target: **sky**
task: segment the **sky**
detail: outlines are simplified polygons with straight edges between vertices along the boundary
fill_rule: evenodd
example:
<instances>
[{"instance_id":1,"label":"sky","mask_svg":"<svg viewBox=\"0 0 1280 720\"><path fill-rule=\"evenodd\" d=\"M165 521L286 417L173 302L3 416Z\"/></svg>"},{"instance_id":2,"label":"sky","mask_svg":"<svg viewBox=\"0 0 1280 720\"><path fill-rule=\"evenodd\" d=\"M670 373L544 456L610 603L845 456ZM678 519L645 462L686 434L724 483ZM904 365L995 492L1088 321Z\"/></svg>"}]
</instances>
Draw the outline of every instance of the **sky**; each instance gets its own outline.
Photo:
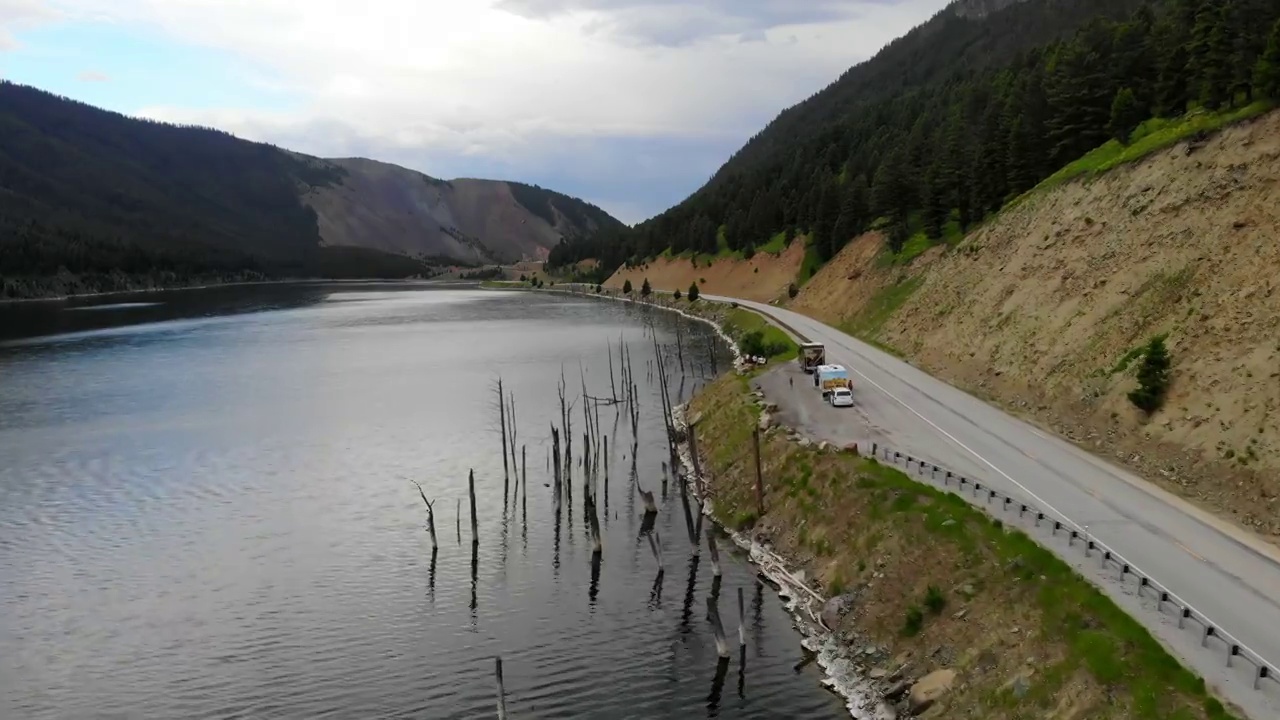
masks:
<instances>
[{"instance_id":1,"label":"sky","mask_svg":"<svg viewBox=\"0 0 1280 720\"><path fill-rule=\"evenodd\" d=\"M783 109L809 96L945 6L948 0L0 0L0 76L131 115L218 127L242 137L325 157L361 156L398 164L441 178L474 177L521 180L587 199L632 224L674 205L703 184L728 157Z\"/></svg>"}]
</instances>

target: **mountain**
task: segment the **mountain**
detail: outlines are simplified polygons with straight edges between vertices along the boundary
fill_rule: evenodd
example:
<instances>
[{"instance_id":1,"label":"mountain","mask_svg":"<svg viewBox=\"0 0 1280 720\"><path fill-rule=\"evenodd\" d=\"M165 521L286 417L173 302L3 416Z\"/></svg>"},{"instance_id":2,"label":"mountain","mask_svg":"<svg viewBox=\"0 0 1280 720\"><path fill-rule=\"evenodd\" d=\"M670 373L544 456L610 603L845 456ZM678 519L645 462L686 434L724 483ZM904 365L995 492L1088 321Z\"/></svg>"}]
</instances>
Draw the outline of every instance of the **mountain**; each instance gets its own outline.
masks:
<instances>
[{"instance_id":1,"label":"mountain","mask_svg":"<svg viewBox=\"0 0 1280 720\"><path fill-rule=\"evenodd\" d=\"M325 161L342 174L337 182L309 187L302 201L316 213L323 244L362 247L422 258L446 258L472 263L513 262L525 259L543 260L562 237L589 235L604 227L622 227L621 223L594 205L535 186L518 183L475 179L441 180L401 167L362 158L351 158Z\"/></svg>"},{"instance_id":2,"label":"mountain","mask_svg":"<svg viewBox=\"0 0 1280 720\"><path fill-rule=\"evenodd\" d=\"M570 241L551 256L554 265L595 257L609 270L663 253L745 254L782 236L806 235L812 256L808 268L831 259L850 239L871 228L884 228L889 252L896 255L915 237L925 244L952 241L1065 166L1111 140L1127 145L1133 132L1149 118L1173 119L1189 111L1227 112L1256 100L1280 97L1276 79L1280 72L1280 2L1261 0L960 0L850 70L821 92L782 113L734 154L702 188L678 205L630 230Z\"/></svg>"},{"instance_id":3,"label":"mountain","mask_svg":"<svg viewBox=\"0 0 1280 720\"><path fill-rule=\"evenodd\" d=\"M429 272L426 264L505 262L544 258L562 237L586 238L602 229L624 226L594 205L535 186L488 180L441 181L397 166L361 159L325 160L239 139L216 129L177 126L123 116L22 85L0 82L0 297L31 297L239 280L292 277L405 277Z\"/></svg>"}]
</instances>

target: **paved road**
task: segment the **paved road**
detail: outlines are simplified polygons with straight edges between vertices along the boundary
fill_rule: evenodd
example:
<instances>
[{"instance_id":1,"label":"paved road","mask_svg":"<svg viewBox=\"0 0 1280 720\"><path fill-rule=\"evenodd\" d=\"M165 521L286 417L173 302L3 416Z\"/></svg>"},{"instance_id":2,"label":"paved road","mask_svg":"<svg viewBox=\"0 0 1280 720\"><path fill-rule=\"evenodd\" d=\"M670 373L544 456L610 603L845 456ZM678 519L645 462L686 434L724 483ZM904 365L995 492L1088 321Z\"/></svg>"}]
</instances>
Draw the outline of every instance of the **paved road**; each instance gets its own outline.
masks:
<instances>
[{"instance_id":1,"label":"paved road","mask_svg":"<svg viewBox=\"0 0 1280 720\"><path fill-rule=\"evenodd\" d=\"M1005 495L1023 499L1087 527L1089 532L1271 663L1280 662L1280 549L1173 496L1059 438L1051 436L899 360L826 325L795 312L755 302L733 300L784 323L806 338L826 344L828 361L846 365L854 376L856 402L868 421L863 442L875 441L978 479ZM1172 637L1158 617L1135 614L1222 692L1257 718L1280 716L1276 711L1277 684L1264 689L1263 705L1237 672L1213 671L1226 662ZM711 300L732 301L708 295Z\"/></svg>"}]
</instances>

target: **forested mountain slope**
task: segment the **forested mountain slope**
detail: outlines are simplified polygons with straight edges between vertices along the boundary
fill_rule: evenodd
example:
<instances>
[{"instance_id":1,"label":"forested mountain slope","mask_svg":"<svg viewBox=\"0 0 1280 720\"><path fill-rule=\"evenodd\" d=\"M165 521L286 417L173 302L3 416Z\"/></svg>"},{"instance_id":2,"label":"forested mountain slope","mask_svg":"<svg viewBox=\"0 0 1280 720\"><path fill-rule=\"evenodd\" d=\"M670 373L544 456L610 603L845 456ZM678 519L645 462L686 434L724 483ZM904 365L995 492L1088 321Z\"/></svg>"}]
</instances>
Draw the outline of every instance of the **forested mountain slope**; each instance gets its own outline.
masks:
<instances>
[{"instance_id":1,"label":"forested mountain slope","mask_svg":"<svg viewBox=\"0 0 1280 720\"><path fill-rule=\"evenodd\" d=\"M403 168L361 159L330 161L293 153L207 128L181 127L127 117L24 86L0 81L0 297L26 297L281 277L403 277L428 271L424 263L483 262L543 258L562 236L588 236L601 227L622 227L620 222L585 202L533 186L487 180L440 181Z\"/></svg>"},{"instance_id":2,"label":"forested mountain slope","mask_svg":"<svg viewBox=\"0 0 1280 720\"><path fill-rule=\"evenodd\" d=\"M852 238L871 226L883 227L894 252L917 233L937 241L958 236L1007 202L1112 138L1122 143L1146 118L1179 116L1191 109L1219 111L1276 96L1280 79L1280 4L1274 0L1032 0L1011 4L964 0L949 7L819 93L782 114L737 152L705 186L679 205L629 231L566 244L552 255L553 264L597 256L605 269L662 252L743 250L766 243L775 233L808 234L816 261L829 259Z\"/></svg>"}]
</instances>

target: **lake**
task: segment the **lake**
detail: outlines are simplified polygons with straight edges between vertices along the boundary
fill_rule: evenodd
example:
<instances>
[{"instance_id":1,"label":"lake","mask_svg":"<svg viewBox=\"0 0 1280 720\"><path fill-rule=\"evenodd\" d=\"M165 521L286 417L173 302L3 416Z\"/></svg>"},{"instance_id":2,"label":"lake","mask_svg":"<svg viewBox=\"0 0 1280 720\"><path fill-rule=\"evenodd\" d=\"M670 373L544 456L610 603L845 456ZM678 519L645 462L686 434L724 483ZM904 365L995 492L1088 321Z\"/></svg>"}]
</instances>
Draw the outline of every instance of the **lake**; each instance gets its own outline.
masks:
<instances>
[{"instance_id":1,"label":"lake","mask_svg":"<svg viewBox=\"0 0 1280 720\"><path fill-rule=\"evenodd\" d=\"M662 492L666 450L652 340L643 308L585 298L414 284L314 284L241 286L0 306L0 718L495 718L494 656L503 657L507 710L512 718L848 718L841 701L823 689L782 604L742 558L723 549L718 608L734 653L720 677L706 602L713 589L709 557L693 558L677 484ZM582 393L611 399L609 360L618 385L620 342L628 349L639 391L638 451L633 459L631 421L616 405L598 407L600 433L610 439L609 463L597 491L604 553L595 574L579 469L572 466L572 496L556 515L549 463L550 427L561 423L557 386L563 374L572 411L575 464L583 441ZM678 331L685 361L671 354L672 390L686 398L727 363L728 353L705 325L658 312L651 331L672 347ZM528 485L505 486L495 384L500 376L514 401L517 444L526 448ZM634 459L638 484L657 495L656 531L666 568L660 584L630 472ZM467 477L476 478L478 540L473 557L467 506ZM746 664L737 657L738 587L745 589ZM439 546L433 557L424 505L413 480L434 503Z\"/></svg>"}]
</instances>

